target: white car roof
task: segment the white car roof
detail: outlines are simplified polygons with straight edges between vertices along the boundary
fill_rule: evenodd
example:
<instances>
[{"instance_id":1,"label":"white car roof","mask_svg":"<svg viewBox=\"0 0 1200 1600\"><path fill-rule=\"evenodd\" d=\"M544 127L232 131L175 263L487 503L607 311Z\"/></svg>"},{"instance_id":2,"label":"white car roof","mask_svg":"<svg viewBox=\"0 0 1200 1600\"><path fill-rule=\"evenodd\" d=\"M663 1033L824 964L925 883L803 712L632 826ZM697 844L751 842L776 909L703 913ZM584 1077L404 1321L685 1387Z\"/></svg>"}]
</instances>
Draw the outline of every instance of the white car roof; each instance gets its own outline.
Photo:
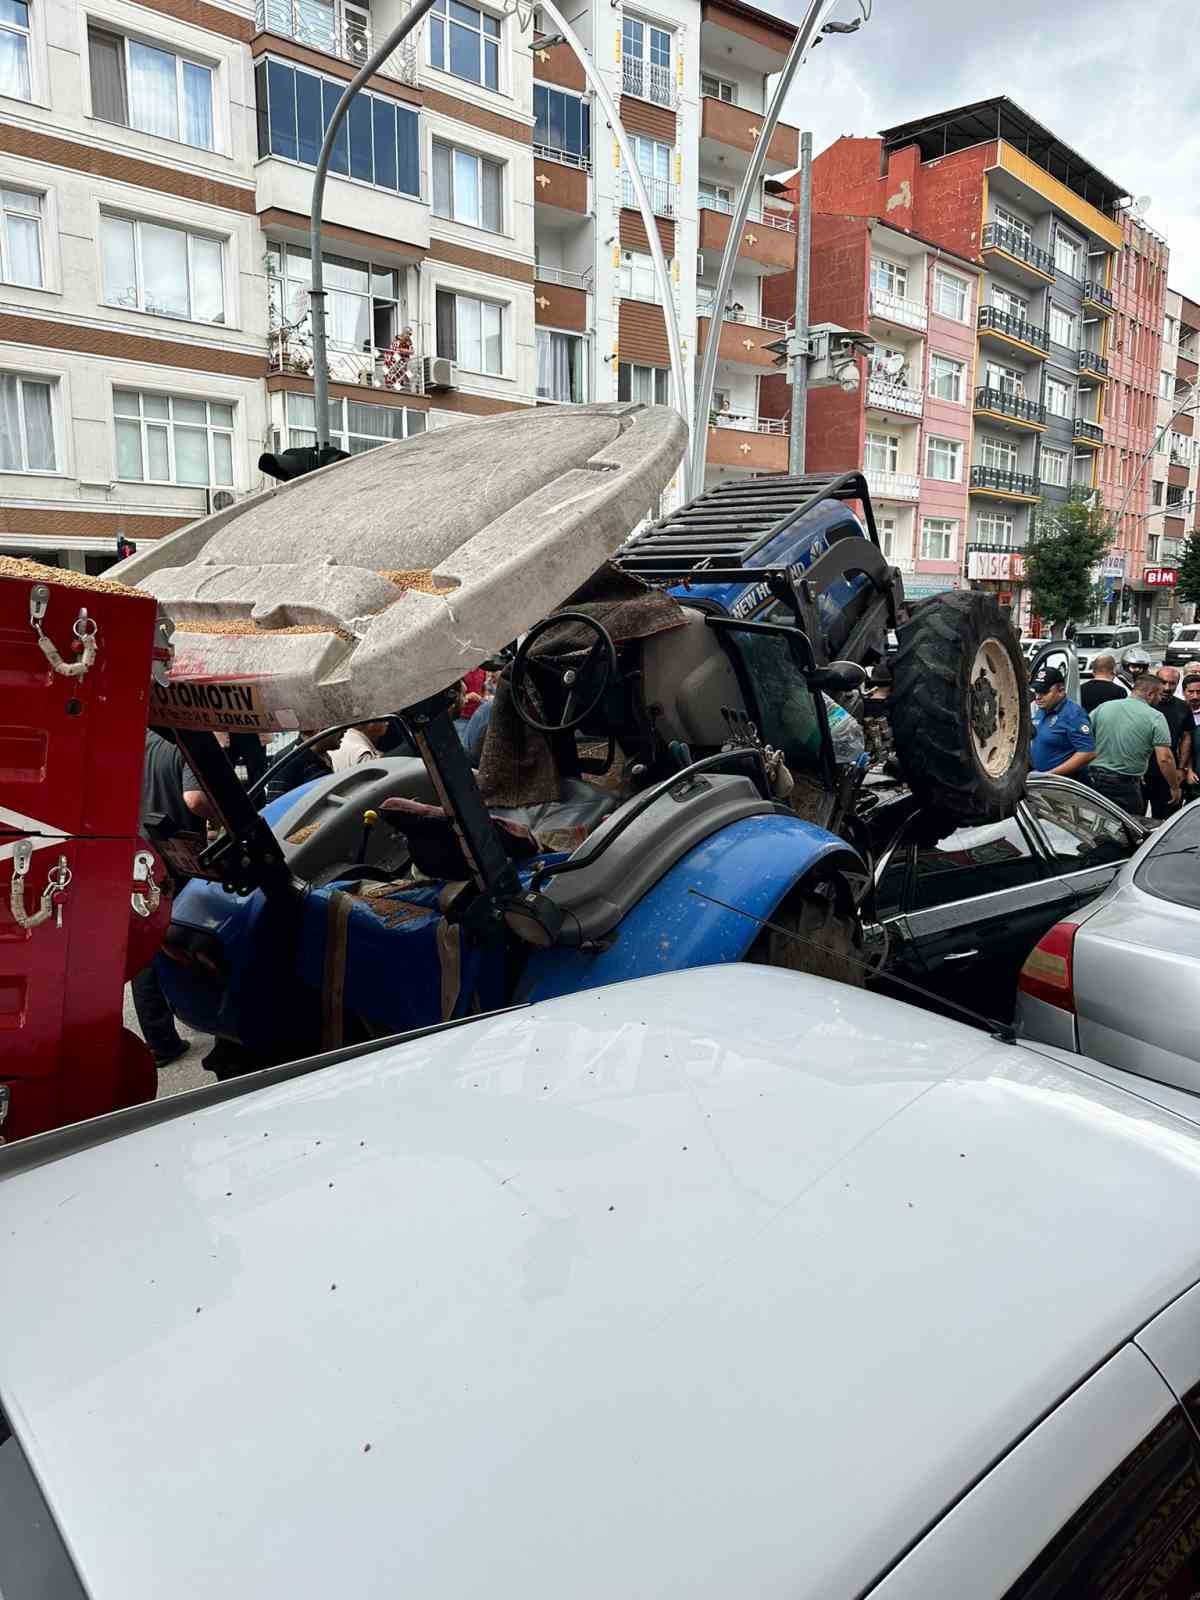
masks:
<instances>
[{"instance_id":1,"label":"white car roof","mask_svg":"<svg viewBox=\"0 0 1200 1600\"><path fill-rule=\"evenodd\" d=\"M1142 1323L1199 1276L1200 1130L1131 1094L1040 1054L875 995L755 966L726 966L592 991L374 1052L213 1106L186 1104L168 1121L14 1173L3 1185L5 1309L0 1394L94 1598L410 1595L434 1597L827 1597L855 1595L1016 1438Z\"/></svg>"}]
</instances>

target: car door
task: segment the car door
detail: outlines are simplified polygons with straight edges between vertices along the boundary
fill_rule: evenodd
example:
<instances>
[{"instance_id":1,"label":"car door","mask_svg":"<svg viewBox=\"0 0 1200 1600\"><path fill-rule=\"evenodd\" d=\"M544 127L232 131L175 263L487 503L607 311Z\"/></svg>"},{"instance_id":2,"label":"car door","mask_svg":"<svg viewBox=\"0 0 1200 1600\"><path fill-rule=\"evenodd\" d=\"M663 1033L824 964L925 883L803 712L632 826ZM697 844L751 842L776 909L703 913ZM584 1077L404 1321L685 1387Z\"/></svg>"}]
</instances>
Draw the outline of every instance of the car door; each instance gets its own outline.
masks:
<instances>
[{"instance_id":1,"label":"car door","mask_svg":"<svg viewBox=\"0 0 1200 1600\"><path fill-rule=\"evenodd\" d=\"M1080 658L1071 644L1063 640L1052 640L1044 643L1032 652L1027 662L1027 673L1030 680L1043 665L1059 670L1066 681L1067 697L1078 702L1081 687Z\"/></svg>"},{"instance_id":2,"label":"car door","mask_svg":"<svg viewBox=\"0 0 1200 1600\"><path fill-rule=\"evenodd\" d=\"M1054 873L1073 897L1073 909L1090 901L1110 883L1121 866L1147 836L1147 831L1105 800L1074 783L1039 782L1028 787L1026 803Z\"/></svg>"},{"instance_id":3,"label":"car door","mask_svg":"<svg viewBox=\"0 0 1200 1600\"><path fill-rule=\"evenodd\" d=\"M1070 892L1046 870L1024 805L1015 815L1002 821L962 827L938 839L914 838L914 854L906 886L904 930L911 957L919 961L923 982L944 998L1007 1021L1012 1016L1019 970L1030 949L1053 923L1074 906Z\"/></svg>"}]
</instances>

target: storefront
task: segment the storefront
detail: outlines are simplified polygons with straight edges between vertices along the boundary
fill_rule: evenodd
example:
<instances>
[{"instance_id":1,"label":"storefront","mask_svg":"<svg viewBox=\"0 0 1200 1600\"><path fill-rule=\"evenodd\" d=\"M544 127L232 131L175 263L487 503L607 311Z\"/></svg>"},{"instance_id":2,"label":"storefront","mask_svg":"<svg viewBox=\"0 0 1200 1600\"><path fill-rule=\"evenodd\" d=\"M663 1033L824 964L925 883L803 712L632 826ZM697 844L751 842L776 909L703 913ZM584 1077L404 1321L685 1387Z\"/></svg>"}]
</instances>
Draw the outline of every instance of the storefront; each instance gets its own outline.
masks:
<instances>
[{"instance_id":1,"label":"storefront","mask_svg":"<svg viewBox=\"0 0 1200 1600\"><path fill-rule=\"evenodd\" d=\"M993 593L1009 615L1014 627L1021 632L1029 632L1031 620L1031 592L1026 582L1025 551L970 544L967 549L967 577L971 588Z\"/></svg>"}]
</instances>

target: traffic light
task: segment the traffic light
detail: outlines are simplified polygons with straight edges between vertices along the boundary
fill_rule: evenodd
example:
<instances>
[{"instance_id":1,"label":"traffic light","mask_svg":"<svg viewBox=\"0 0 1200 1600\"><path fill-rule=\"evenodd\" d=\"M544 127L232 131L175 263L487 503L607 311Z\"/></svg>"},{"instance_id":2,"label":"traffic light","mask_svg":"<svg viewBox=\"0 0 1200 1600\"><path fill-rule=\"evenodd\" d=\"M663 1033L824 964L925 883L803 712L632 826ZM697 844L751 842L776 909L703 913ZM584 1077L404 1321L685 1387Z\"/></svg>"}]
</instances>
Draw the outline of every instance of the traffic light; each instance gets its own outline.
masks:
<instances>
[{"instance_id":1,"label":"traffic light","mask_svg":"<svg viewBox=\"0 0 1200 1600\"><path fill-rule=\"evenodd\" d=\"M123 535L118 535L116 539L116 553L118 562L136 554L137 544Z\"/></svg>"},{"instance_id":2,"label":"traffic light","mask_svg":"<svg viewBox=\"0 0 1200 1600\"><path fill-rule=\"evenodd\" d=\"M292 448L276 453L265 452L259 456L258 466L261 471L280 481L287 482L325 466L348 458L348 453L330 445L325 445L319 450L315 447Z\"/></svg>"}]
</instances>

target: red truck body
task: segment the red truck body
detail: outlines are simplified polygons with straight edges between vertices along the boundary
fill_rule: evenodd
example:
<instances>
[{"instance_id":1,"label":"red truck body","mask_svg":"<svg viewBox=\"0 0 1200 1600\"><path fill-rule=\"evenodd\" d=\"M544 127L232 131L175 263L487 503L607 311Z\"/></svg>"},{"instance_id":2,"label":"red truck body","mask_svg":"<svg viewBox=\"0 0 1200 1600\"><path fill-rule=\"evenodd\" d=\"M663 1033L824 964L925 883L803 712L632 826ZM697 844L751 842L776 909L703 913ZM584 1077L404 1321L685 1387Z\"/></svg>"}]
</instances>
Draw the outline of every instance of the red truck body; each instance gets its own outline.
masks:
<instances>
[{"instance_id":1,"label":"red truck body","mask_svg":"<svg viewBox=\"0 0 1200 1600\"><path fill-rule=\"evenodd\" d=\"M149 847L138 836L142 769L156 627L156 605L150 596L24 562L0 563L0 1084L8 1088L9 1109L0 1134L11 1140L154 1097L157 1077L148 1049L122 1025L123 984L154 954L169 918L169 901L135 880L135 858ZM42 649L30 605L38 584L45 588L41 629L67 667L83 659L85 636L95 624L95 659L81 676L65 676ZM39 910L50 877L66 886L52 898L52 915L35 926L22 925Z\"/></svg>"}]
</instances>

